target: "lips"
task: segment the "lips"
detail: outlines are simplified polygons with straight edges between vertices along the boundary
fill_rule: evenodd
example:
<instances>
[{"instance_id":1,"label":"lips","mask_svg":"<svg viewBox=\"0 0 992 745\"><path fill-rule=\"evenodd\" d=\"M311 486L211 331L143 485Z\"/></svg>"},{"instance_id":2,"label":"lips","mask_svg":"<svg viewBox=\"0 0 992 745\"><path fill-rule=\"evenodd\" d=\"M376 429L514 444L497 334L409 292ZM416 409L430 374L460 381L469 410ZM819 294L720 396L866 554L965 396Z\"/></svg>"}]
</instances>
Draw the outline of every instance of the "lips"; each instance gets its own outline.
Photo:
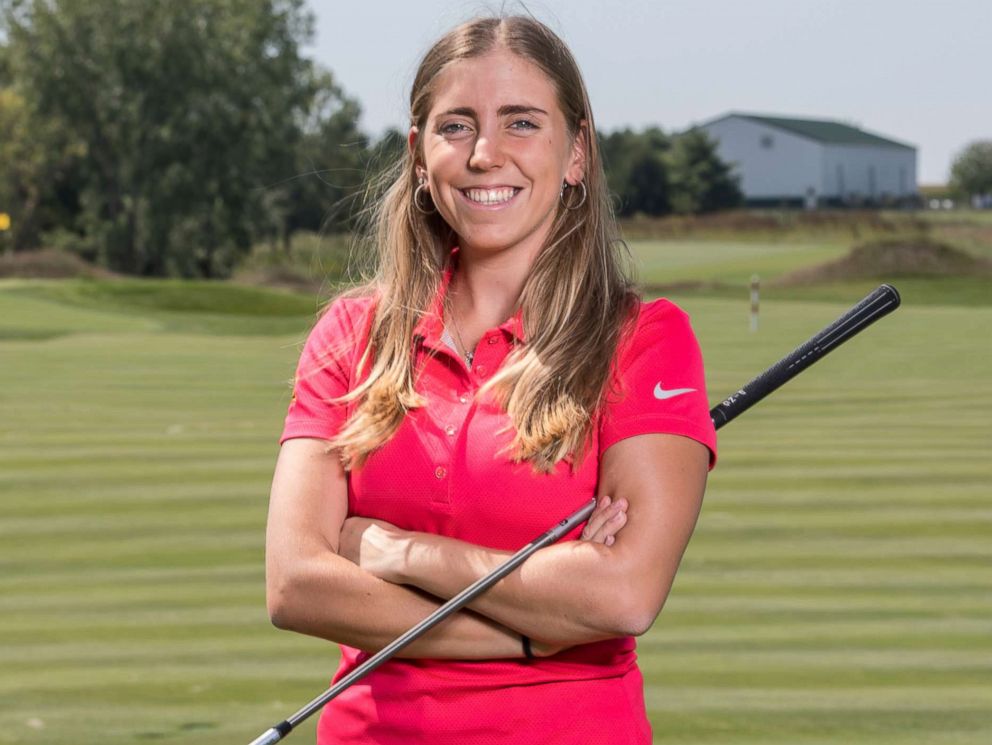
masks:
<instances>
[{"instance_id":1,"label":"lips","mask_svg":"<svg viewBox=\"0 0 992 745\"><path fill-rule=\"evenodd\" d=\"M501 186L488 188L479 187L460 189L461 192L469 201L482 206L494 206L504 204L510 201L521 189L515 187Z\"/></svg>"}]
</instances>

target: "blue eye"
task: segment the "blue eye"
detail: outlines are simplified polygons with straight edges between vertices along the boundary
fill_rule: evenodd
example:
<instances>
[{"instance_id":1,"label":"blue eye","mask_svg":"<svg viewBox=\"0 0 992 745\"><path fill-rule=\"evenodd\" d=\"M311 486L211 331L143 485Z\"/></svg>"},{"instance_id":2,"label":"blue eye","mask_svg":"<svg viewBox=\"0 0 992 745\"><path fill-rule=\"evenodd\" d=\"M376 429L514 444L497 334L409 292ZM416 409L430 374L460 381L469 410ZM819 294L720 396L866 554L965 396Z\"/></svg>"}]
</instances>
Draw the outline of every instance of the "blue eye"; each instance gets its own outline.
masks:
<instances>
[{"instance_id":1,"label":"blue eye","mask_svg":"<svg viewBox=\"0 0 992 745\"><path fill-rule=\"evenodd\" d=\"M514 121L511 125L512 128L521 129L538 129L538 126L533 122L529 120L523 119L525 120L518 120Z\"/></svg>"},{"instance_id":2,"label":"blue eye","mask_svg":"<svg viewBox=\"0 0 992 745\"><path fill-rule=\"evenodd\" d=\"M464 123L458 122L451 122L441 126L438 131L443 135L457 135L466 132L469 128Z\"/></svg>"}]
</instances>

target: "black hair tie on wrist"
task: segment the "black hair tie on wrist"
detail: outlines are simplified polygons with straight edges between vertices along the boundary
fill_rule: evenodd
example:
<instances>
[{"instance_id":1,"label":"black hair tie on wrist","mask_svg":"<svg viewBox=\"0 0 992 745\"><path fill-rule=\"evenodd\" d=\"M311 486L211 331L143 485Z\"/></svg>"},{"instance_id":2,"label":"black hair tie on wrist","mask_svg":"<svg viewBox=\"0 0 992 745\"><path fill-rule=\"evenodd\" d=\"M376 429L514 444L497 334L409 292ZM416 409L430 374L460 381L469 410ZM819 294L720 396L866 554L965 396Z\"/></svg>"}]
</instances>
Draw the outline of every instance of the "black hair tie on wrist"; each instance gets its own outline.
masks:
<instances>
[{"instance_id":1,"label":"black hair tie on wrist","mask_svg":"<svg viewBox=\"0 0 992 745\"><path fill-rule=\"evenodd\" d=\"M532 649L531 645L531 641L527 635L521 635L522 646L525 658L530 659L535 659Z\"/></svg>"}]
</instances>

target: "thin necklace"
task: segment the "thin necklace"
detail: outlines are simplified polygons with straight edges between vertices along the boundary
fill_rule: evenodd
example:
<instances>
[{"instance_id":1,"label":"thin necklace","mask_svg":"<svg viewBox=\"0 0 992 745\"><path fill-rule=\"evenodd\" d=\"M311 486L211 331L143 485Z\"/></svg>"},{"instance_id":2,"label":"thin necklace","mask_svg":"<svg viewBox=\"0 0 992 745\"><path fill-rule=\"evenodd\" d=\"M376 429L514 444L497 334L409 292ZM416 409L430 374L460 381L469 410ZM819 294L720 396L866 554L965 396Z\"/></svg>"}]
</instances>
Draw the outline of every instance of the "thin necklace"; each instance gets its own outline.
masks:
<instances>
[{"instance_id":1,"label":"thin necklace","mask_svg":"<svg viewBox=\"0 0 992 745\"><path fill-rule=\"evenodd\" d=\"M456 316L452 304L448 302L447 296L444 303L447 307L449 316L453 325L456 337L457 343L461 348L463 354L469 366L473 365L474 352L470 352L462 339Z\"/></svg>"}]
</instances>

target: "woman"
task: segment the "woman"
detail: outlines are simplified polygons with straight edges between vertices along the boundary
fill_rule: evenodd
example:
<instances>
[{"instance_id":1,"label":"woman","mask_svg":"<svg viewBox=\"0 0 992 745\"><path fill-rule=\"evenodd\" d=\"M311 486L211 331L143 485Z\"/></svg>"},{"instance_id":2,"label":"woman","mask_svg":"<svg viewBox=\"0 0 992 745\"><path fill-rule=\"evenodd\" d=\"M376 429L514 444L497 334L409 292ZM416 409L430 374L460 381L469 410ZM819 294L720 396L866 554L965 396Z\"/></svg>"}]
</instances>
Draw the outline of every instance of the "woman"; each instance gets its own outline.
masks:
<instances>
[{"instance_id":1,"label":"woman","mask_svg":"<svg viewBox=\"0 0 992 745\"><path fill-rule=\"evenodd\" d=\"M339 678L538 534L598 494L598 507L580 534L537 553L518 571L329 704L317 729L321 745L367 743L648 743L651 738L632 638L648 630L664 601L697 517L715 446L699 351L685 314L666 300L641 305L622 271L588 97L571 53L548 28L528 17L474 20L449 32L426 54L413 84L408 152L376 218L379 274L370 286L332 302L311 332L301 358L272 488L267 540L268 606L274 625L341 643Z\"/></svg>"}]
</instances>

